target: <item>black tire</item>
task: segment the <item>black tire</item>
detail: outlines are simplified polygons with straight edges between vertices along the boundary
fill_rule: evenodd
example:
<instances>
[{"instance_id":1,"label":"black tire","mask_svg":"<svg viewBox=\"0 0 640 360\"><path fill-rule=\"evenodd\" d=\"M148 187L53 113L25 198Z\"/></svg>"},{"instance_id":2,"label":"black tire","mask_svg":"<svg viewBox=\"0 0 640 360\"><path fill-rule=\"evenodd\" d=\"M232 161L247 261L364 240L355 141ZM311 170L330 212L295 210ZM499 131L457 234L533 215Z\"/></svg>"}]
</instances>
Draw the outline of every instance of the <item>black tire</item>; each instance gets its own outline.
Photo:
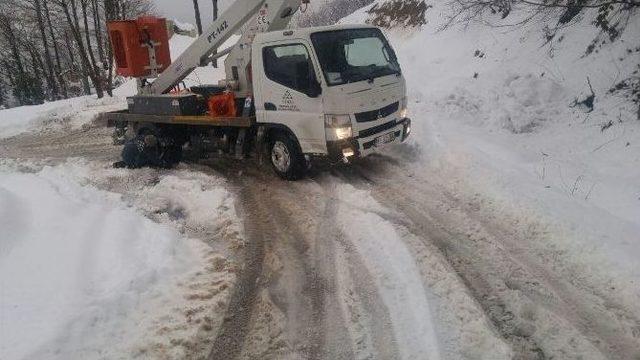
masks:
<instances>
[{"instance_id":1,"label":"black tire","mask_svg":"<svg viewBox=\"0 0 640 360\"><path fill-rule=\"evenodd\" d=\"M166 148L161 158L163 163L163 167L171 168L182 162L183 158L183 147L174 144Z\"/></svg>"},{"instance_id":2,"label":"black tire","mask_svg":"<svg viewBox=\"0 0 640 360\"><path fill-rule=\"evenodd\" d=\"M145 135L139 135L132 139L126 142L122 151L122 159L127 168L135 169L147 166L151 166L154 161L158 156L158 150L154 147L150 147L145 144Z\"/></svg>"},{"instance_id":3,"label":"black tire","mask_svg":"<svg viewBox=\"0 0 640 360\"><path fill-rule=\"evenodd\" d=\"M271 136L268 149L269 150L268 155L273 169L278 176L285 180L294 181L301 179L305 174L307 166L306 165L306 160L297 143L284 133L278 132Z\"/></svg>"},{"instance_id":4,"label":"black tire","mask_svg":"<svg viewBox=\"0 0 640 360\"><path fill-rule=\"evenodd\" d=\"M126 143L122 152L122 162L125 167L134 169L143 167L164 168L170 168L179 163L182 159L182 147L173 144L161 146L159 140L156 135L149 132L141 131L134 139L130 140Z\"/></svg>"}]
</instances>

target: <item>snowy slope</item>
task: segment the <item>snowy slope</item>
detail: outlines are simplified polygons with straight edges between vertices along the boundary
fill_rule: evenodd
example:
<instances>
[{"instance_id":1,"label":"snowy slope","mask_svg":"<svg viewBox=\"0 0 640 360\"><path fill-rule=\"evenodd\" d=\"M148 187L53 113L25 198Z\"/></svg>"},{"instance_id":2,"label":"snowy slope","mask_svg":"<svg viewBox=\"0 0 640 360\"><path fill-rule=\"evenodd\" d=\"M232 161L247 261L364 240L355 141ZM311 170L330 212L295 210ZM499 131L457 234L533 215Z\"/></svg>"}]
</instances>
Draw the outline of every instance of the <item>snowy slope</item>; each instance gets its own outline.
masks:
<instances>
[{"instance_id":1,"label":"snowy slope","mask_svg":"<svg viewBox=\"0 0 640 360\"><path fill-rule=\"evenodd\" d=\"M416 172L428 179L440 178L454 193L480 197L496 216L501 216L507 221L537 228L548 234L546 243L531 245L556 249L565 254L563 259L577 266L575 271L591 277L605 289L615 288L630 301L640 294L640 288L635 281L640 275L640 184L640 122L636 117L637 108L628 101L608 94L610 88L634 70L638 58L627 52L640 46L640 19L636 16L618 41L603 46L597 53L583 56L596 31L590 20L596 13L588 12L576 25L560 30L551 46L545 43L543 27L545 23L528 25L523 28L491 27L478 23L441 29L451 11L445 4L437 4L426 13L428 24L418 30L397 29L389 31L407 78L415 131L413 145L421 153ZM571 104L590 93L587 78L591 81L596 94L595 109L590 113ZM362 24L369 16L365 8L343 21ZM517 22L522 14L514 13L503 24ZM397 156L408 156L405 150ZM603 129L611 121L611 127Z\"/></svg>"}]
</instances>

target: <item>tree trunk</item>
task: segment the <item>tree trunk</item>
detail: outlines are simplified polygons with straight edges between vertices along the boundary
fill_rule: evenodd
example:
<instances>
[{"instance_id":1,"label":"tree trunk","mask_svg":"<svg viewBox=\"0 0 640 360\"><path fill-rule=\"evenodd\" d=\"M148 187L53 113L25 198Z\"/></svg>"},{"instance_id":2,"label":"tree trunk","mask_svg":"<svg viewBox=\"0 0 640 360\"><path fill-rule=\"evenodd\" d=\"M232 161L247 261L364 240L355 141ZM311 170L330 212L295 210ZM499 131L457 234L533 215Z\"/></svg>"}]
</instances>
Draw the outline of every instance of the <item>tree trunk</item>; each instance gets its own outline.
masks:
<instances>
[{"instance_id":1,"label":"tree trunk","mask_svg":"<svg viewBox=\"0 0 640 360\"><path fill-rule=\"evenodd\" d=\"M0 108L1 108L6 105L6 99L7 101L5 94L5 85L4 80L0 79Z\"/></svg>"},{"instance_id":2,"label":"tree trunk","mask_svg":"<svg viewBox=\"0 0 640 360\"><path fill-rule=\"evenodd\" d=\"M218 10L218 0L212 0L213 10L213 21L215 22L218 18L219 14ZM218 67L218 63L217 59L212 62L213 67L216 68ZM217 53L217 49L212 53L215 54Z\"/></svg>"},{"instance_id":3,"label":"tree trunk","mask_svg":"<svg viewBox=\"0 0 640 360\"><path fill-rule=\"evenodd\" d=\"M56 38L54 35L52 23L47 1L42 2L44 12L48 27L49 35L52 40L55 58L56 61L55 70L56 77L58 78L58 82L61 88L62 94L65 99L69 97L67 88L66 83L62 75L62 69L59 50Z\"/></svg>"},{"instance_id":4,"label":"tree trunk","mask_svg":"<svg viewBox=\"0 0 640 360\"><path fill-rule=\"evenodd\" d=\"M103 28L100 13L100 8L97 0L92 0L92 8L95 34L98 52L99 58L103 65L103 68L106 67L106 63L107 61L105 56L103 36L103 30L107 31Z\"/></svg>"},{"instance_id":5,"label":"tree trunk","mask_svg":"<svg viewBox=\"0 0 640 360\"><path fill-rule=\"evenodd\" d=\"M28 47L32 62L32 71L33 77L29 77L29 88L31 104L36 105L44 103L45 99L45 95L43 87L42 80L41 80L43 76L39 70L45 67L42 61L33 44L29 44L33 46Z\"/></svg>"},{"instance_id":6,"label":"tree trunk","mask_svg":"<svg viewBox=\"0 0 640 360\"><path fill-rule=\"evenodd\" d=\"M203 34L203 30L202 25L198 0L193 0L194 8L196 23L199 35L201 35Z\"/></svg>"},{"instance_id":7,"label":"tree trunk","mask_svg":"<svg viewBox=\"0 0 640 360\"><path fill-rule=\"evenodd\" d=\"M7 41L11 50L17 69L20 74L24 74L24 67L22 61L21 53L20 53L16 37L11 25L12 22L4 15L0 15L0 27L2 30L3 34Z\"/></svg>"},{"instance_id":8,"label":"tree trunk","mask_svg":"<svg viewBox=\"0 0 640 360\"><path fill-rule=\"evenodd\" d=\"M81 0L81 8L83 20L85 40L86 42L86 50L89 56L90 64L92 70L95 78L94 83L97 93L101 93L103 88L102 73L101 68L98 66L94 52L91 40L89 24L88 19L88 10L87 12L88 5L87 0Z\"/></svg>"},{"instance_id":9,"label":"tree trunk","mask_svg":"<svg viewBox=\"0 0 640 360\"><path fill-rule=\"evenodd\" d=\"M113 96L113 79L114 71L113 67L114 63L113 52L110 43L110 35L107 31L107 44L105 45L107 50L107 57L108 61L107 66L107 91L109 96ZM112 20L117 19L117 7L116 0L104 0L104 10L105 22Z\"/></svg>"},{"instance_id":10,"label":"tree trunk","mask_svg":"<svg viewBox=\"0 0 640 360\"><path fill-rule=\"evenodd\" d=\"M71 4L73 17L70 17L67 0L62 0L68 24L71 31L71 40L76 43L75 47L68 41L70 51L75 57L74 50L75 50L80 58L79 64L82 77L83 88L85 95L91 95L91 85L89 81L90 76L88 71L88 67L85 62L85 57L86 55L83 50L83 45L81 36L76 36L76 32L79 32L79 21L77 13L77 7L75 0L70 0ZM78 29L75 32L74 29Z\"/></svg>"},{"instance_id":11,"label":"tree trunk","mask_svg":"<svg viewBox=\"0 0 640 360\"><path fill-rule=\"evenodd\" d=\"M100 85L100 80L91 65L80 31L77 10L75 1L71 0L71 9L69 9L69 4L64 0L62 0L61 6L67 20L70 29L77 46L84 74L86 74L90 78L94 85L99 99L105 96Z\"/></svg>"},{"instance_id":12,"label":"tree trunk","mask_svg":"<svg viewBox=\"0 0 640 360\"><path fill-rule=\"evenodd\" d=\"M59 99L59 92L58 87L56 83L56 78L54 74L54 67L49 48L48 41L45 29L44 19L42 15L42 10L40 0L34 0L34 4L38 26L40 33L44 50L44 54L47 73L47 80L48 86L51 91L53 99Z\"/></svg>"},{"instance_id":13,"label":"tree trunk","mask_svg":"<svg viewBox=\"0 0 640 360\"><path fill-rule=\"evenodd\" d=\"M67 48L69 52L68 52L71 69L72 71L76 72L78 71L78 67L73 45L71 40L72 36L66 28L65 31L64 37Z\"/></svg>"}]
</instances>

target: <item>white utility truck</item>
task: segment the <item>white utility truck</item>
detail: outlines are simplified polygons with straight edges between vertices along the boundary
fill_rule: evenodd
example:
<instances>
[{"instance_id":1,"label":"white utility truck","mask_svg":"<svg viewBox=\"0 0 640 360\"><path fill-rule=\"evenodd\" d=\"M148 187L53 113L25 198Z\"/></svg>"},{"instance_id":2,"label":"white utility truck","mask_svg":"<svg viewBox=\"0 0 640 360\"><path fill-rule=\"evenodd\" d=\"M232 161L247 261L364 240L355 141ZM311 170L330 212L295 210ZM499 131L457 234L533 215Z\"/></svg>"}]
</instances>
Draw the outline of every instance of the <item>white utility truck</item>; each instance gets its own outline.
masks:
<instances>
[{"instance_id":1,"label":"white utility truck","mask_svg":"<svg viewBox=\"0 0 640 360\"><path fill-rule=\"evenodd\" d=\"M250 154L267 155L276 173L284 179L293 180L300 178L314 159L346 162L366 156L387 145L404 141L411 133L411 122L407 115L406 83L394 51L380 29L365 25L348 25L295 29L287 29L293 15L303 6L308 6L309 0L237 0L177 59L169 65L160 55L169 42L145 26L154 21L138 21L137 25L110 23L110 33L119 70L130 68L134 62L144 62L143 71L137 73L139 94L128 99L129 109L101 115L116 129L117 136L124 145L122 167L170 166L181 160L185 151L197 157L210 153L226 153L242 159ZM186 89L179 84L197 67L206 65L225 55L226 78L211 86L199 86ZM244 26L244 31L238 43L228 49L216 52L221 45ZM119 30L118 25L137 26L138 36ZM144 55L137 59L128 54L126 46L133 46L132 53L143 48Z\"/></svg>"}]
</instances>

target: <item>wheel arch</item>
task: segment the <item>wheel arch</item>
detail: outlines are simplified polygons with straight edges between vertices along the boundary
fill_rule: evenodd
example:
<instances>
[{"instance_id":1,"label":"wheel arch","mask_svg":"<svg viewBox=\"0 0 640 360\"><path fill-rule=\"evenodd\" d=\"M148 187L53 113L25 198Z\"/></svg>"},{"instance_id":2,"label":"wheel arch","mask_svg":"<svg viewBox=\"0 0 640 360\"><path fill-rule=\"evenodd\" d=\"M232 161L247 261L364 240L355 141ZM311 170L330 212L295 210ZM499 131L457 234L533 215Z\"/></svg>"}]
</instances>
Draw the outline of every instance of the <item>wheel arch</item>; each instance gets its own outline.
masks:
<instances>
[{"instance_id":1,"label":"wheel arch","mask_svg":"<svg viewBox=\"0 0 640 360\"><path fill-rule=\"evenodd\" d=\"M276 133L283 133L293 141L296 145L301 154L304 154L299 140L295 134L288 126L281 124L275 124L270 123L266 124L261 124L265 129L265 135L264 144L270 144L271 140Z\"/></svg>"}]
</instances>

